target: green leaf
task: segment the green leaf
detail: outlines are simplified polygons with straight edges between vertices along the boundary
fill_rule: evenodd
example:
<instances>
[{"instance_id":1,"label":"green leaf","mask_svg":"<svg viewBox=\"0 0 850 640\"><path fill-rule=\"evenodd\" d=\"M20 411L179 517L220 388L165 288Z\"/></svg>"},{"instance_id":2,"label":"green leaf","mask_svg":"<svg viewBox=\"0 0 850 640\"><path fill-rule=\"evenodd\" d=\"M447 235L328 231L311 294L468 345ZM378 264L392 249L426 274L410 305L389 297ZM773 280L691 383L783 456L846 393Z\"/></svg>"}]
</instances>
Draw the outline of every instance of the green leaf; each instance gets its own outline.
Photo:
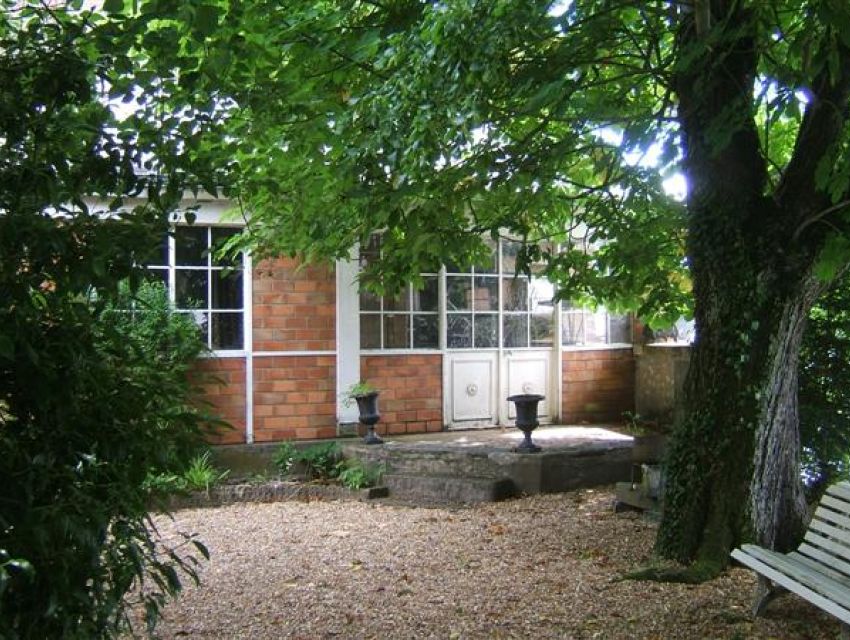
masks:
<instances>
[{"instance_id":1,"label":"green leaf","mask_svg":"<svg viewBox=\"0 0 850 640\"><path fill-rule=\"evenodd\" d=\"M850 239L843 235L833 234L827 238L823 247L814 266L814 273L821 280L825 282L831 281L850 258Z\"/></svg>"},{"instance_id":2,"label":"green leaf","mask_svg":"<svg viewBox=\"0 0 850 640\"><path fill-rule=\"evenodd\" d=\"M107 13L120 13L124 11L124 0L104 0L103 6L103 10Z\"/></svg>"}]
</instances>

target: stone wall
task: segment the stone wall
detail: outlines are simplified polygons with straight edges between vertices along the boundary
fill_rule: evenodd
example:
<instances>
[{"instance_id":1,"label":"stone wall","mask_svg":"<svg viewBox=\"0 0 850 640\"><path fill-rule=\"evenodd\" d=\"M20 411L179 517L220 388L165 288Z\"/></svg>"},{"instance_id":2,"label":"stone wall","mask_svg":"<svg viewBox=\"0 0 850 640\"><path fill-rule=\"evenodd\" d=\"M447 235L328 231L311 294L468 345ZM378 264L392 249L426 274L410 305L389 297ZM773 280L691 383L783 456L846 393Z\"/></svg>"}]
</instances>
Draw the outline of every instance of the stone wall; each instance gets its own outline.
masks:
<instances>
[{"instance_id":1,"label":"stone wall","mask_svg":"<svg viewBox=\"0 0 850 640\"><path fill-rule=\"evenodd\" d=\"M636 361L635 412L643 418L664 425L673 424L684 412L683 397L683 388L690 361L690 345L660 343L656 345L647 345L640 348Z\"/></svg>"}]
</instances>

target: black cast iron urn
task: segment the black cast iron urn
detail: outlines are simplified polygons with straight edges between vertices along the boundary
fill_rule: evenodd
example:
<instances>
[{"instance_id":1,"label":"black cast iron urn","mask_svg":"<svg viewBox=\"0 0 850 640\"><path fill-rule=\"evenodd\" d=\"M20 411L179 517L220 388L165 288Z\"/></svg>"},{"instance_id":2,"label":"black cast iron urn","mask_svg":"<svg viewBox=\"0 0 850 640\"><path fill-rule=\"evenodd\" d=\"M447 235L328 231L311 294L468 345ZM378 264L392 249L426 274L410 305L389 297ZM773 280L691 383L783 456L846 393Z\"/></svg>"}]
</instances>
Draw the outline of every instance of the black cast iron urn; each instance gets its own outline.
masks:
<instances>
[{"instance_id":1,"label":"black cast iron urn","mask_svg":"<svg viewBox=\"0 0 850 640\"><path fill-rule=\"evenodd\" d=\"M539 424L537 414L539 402L545 399L545 396L538 394L520 394L507 397L509 401L514 402L516 409L516 426L524 433L524 439L522 443L515 448L515 452L526 453L534 453L538 452L542 449L531 441L531 433Z\"/></svg>"},{"instance_id":2,"label":"black cast iron urn","mask_svg":"<svg viewBox=\"0 0 850 640\"><path fill-rule=\"evenodd\" d=\"M367 432L364 438L364 444L382 444L383 440L375 433L375 425L380 419L380 414L378 408L378 398L379 392L374 391L368 393L354 396L358 406L360 422L367 427Z\"/></svg>"}]
</instances>

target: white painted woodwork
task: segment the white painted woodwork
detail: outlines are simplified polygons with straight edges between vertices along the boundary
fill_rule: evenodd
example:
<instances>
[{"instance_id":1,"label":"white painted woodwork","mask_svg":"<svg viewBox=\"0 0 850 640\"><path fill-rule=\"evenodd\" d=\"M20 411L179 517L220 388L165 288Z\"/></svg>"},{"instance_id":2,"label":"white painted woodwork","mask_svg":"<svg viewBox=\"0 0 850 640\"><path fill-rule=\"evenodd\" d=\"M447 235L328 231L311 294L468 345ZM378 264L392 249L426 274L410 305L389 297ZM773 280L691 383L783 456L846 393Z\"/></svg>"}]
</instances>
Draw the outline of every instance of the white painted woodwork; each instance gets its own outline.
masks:
<instances>
[{"instance_id":1,"label":"white painted woodwork","mask_svg":"<svg viewBox=\"0 0 850 640\"><path fill-rule=\"evenodd\" d=\"M497 395L498 363L496 352L472 351L446 354L445 387L448 391L447 396L447 406L450 425L455 427L488 426L496 424L498 417Z\"/></svg>"},{"instance_id":2,"label":"white painted woodwork","mask_svg":"<svg viewBox=\"0 0 850 640\"><path fill-rule=\"evenodd\" d=\"M554 406L550 399L553 395L551 380L551 366L552 354L551 350L518 351L506 350L503 354L503 370L504 374L501 397L503 404L501 415L504 416L503 423L512 423L516 416L514 403L507 401L507 397L518 394L541 394L547 398L538 404L538 417L541 423L551 423L550 406Z\"/></svg>"},{"instance_id":3,"label":"white painted woodwork","mask_svg":"<svg viewBox=\"0 0 850 640\"><path fill-rule=\"evenodd\" d=\"M850 483L843 482L830 487L814 514L803 542L795 552L783 554L750 544L746 544L732 552L732 557L773 583L774 587L793 592L839 619L843 625L843 633L847 633L850 622Z\"/></svg>"}]
</instances>

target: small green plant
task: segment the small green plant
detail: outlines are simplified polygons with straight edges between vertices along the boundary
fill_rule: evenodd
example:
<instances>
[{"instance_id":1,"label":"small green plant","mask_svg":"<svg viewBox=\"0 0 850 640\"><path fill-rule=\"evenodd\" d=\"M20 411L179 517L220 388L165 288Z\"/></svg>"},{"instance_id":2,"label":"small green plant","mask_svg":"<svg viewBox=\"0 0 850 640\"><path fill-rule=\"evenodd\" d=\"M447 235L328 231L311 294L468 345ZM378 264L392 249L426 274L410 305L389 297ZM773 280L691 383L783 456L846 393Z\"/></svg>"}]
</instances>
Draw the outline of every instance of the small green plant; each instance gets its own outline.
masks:
<instances>
[{"instance_id":1,"label":"small green plant","mask_svg":"<svg viewBox=\"0 0 850 640\"><path fill-rule=\"evenodd\" d=\"M187 488L191 490L198 490L209 491L209 489L225 479L229 475L229 470L219 470L212 464L210 451L207 451L202 454L194 457L185 471L182 476L185 480Z\"/></svg>"},{"instance_id":2,"label":"small green plant","mask_svg":"<svg viewBox=\"0 0 850 640\"><path fill-rule=\"evenodd\" d=\"M298 454L298 450L292 442L285 441L278 446L272 458L272 462L281 474L285 476L290 474Z\"/></svg>"},{"instance_id":3,"label":"small green plant","mask_svg":"<svg viewBox=\"0 0 850 640\"><path fill-rule=\"evenodd\" d=\"M385 471L385 466L382 464L377 465L365 464L359 459L347 459L338 463L338 477L341 484L347 488L356 490L376 486L378 485Z\"/></svg>"},{"instance_id":4,"label":"small green plant","mask_svg":"<svg viewBox=\"0 0 850 640\"><path fill-rule=\"evenodd\" d=\"M344 395L344 402L345 406L350 406L355 402L357 397L366 395L377 392L377 390L372 384L367 381L360 381L351 385Z\"/></svg>"},{"instance_id":5,"label":"small green plant","mask_svg":"<svg viewBox=\"0 0 850 640\"><path fill-rule=\"evenodd\" d=\"M296 470L303 471L304 476L310 480L330 480L337 477L339 470L338 465L341 453L337 442L331 442L312 445L304 448L299 448L290 442L284 442L278 448L273 458L273 462L283 475L292 475Z\"/></svg>"}]
</instances>

